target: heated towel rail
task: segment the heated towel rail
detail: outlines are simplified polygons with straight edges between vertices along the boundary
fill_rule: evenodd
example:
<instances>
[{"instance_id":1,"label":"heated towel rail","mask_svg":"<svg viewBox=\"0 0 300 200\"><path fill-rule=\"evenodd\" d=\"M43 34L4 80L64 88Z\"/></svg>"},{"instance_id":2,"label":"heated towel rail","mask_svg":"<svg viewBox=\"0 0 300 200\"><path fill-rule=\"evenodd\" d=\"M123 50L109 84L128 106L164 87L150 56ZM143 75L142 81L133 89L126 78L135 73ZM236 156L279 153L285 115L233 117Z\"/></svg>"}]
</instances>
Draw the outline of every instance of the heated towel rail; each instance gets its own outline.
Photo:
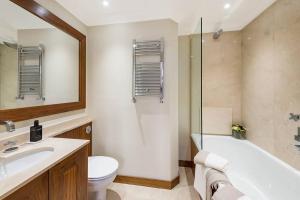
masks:
<instances>
[{"instance_id":1,"label":"heated towel rail","mask_svg":"<svg viewBox=\"0 0 300 200\"><path fill-rule=\"evenodd\" d=\"M43 93L43 76L42 72L43 68L43 56L44 50L42 46L41 45L39 46L19 46L18 49L18 94L17 99L24 99L25 94L26 95L37 95L39 99L44 100Z\"/></svg>"},{"instance_id":2,"label":"heated towel rail","mask_svg":"<svg viewBox=\"0 0 300 200\"><path fill-rule=\"evenodd\" d=\"M153 40L141 41L133 40L133 81L132 94L133 102L135 103L137 97L142 96L156 96L160 98L160 102L163 103L164 93L164 40L163 38L159 40Z\"/></svg>"}]
</instances>

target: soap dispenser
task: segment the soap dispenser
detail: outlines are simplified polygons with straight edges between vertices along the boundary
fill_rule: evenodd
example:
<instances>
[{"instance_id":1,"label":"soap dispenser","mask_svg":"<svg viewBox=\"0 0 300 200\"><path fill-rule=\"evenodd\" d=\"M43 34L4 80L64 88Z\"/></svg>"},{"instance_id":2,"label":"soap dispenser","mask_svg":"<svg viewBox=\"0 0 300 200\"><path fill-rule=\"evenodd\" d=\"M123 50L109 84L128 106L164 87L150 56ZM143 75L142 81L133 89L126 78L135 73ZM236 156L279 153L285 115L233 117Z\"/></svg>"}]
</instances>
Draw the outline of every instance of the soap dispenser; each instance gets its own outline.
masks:
<instances>
[{"instance_id":1,"label":"soap dispenser","mask_svg":"<svg viewBox=\"0 0 300 200\"><path fill-rule=\"evenodd\" d=\"M39 125L39 121L37 120L34 121L34 126L31 126L30 129L30 142L37 142L41 140L42 140L42 125Z\"/></svg>"}]
</instances>

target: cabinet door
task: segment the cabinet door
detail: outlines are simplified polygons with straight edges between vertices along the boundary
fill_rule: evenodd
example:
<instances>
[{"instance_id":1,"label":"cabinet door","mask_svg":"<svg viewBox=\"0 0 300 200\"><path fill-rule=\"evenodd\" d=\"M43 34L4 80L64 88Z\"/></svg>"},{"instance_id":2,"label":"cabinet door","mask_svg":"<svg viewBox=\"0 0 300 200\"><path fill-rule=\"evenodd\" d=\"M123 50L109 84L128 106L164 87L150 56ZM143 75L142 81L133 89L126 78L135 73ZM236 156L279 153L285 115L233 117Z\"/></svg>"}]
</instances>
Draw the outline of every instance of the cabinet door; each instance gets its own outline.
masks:
<instances>
[{"instance_id":1,"label":"cabinet door","mask_svg":"<svg viewBox=\"0 0 300 200\"><path fill-rule=\"evenodd\" d=\"M86 146L61 162L57 165L49 170L49 200L87 200L87 191L88 185L87 187L88 175L88 146Z\"/></svg>"},{"instance_id":2,"label":"cabinet door","mask_svg":"<svg viewBox=\"0 0 300 200\"><path fill-rule=\"evenodd\" d=\"M90 145L89 143L88 148L89 156L91 156L92 152L92 132L88 133L87 134L86 129L88 126L92 127L92 123L91 123L84 125L80 127L64 133L57 136L55 137L61 138L78 139L90 140Z\"/></svg>"},{"instance_id":3,"label":"cabinet door","mask_svg":"<svg viewBox=\"0 0 300 200\"><path fill-rule=\"evenodd\" d=\"M9 196L3 199L6 200L48 200L48 172L45 173L38 177L19 189Z\"/></svg>"}]
</instances>

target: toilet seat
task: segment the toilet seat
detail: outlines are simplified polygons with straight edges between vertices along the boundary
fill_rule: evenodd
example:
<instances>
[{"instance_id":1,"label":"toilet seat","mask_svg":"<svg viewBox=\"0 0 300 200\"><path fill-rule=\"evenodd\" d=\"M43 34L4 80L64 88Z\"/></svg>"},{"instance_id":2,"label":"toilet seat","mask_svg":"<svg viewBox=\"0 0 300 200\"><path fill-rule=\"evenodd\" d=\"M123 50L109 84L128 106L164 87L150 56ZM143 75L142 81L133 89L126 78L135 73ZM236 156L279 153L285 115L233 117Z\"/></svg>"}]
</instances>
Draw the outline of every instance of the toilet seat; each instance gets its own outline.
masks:
<instances>
[{"instance_id":1,"label":"toilet seat","mask_svg":"<svg viewBox=\"0 0 300 200\"><path fill-rule=\"evenodd\" d=\"M118 168L118 161L117 161L114 159L109 157L99 156L93 156L88 158L88 179L91 181L96 181L105 179L115 174Z\"/></svg>"}]
</instances>

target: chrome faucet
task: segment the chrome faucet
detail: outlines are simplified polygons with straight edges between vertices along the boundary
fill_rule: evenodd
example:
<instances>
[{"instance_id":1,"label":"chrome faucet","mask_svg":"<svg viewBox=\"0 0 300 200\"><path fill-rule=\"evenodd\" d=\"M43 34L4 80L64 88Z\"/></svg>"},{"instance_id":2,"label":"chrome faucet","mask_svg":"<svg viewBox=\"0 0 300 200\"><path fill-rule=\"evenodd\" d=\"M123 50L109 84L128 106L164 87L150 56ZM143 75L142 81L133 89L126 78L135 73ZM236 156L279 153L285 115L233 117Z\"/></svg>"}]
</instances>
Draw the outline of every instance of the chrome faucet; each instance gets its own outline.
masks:
<instances>
[{"instance_id":1,"label":"chrome faucet","mask_svg":"<svg viewBox=\"0 0 300 200\"><path fill-rule=\"evenodd\" d=\"M0 121L0 125L5 125L6 128L8 132L12 132L15 131L15 123L14 125L13 121L6 120L4 121Z\"/></svg>"},{"instance_id":2,"label":"chrome faucet","mask_svg":"<svg viewBox=\"0 0 300 200\"><path fill-rule=\"evenodd\" d=\"M16 146L17 142L15 141L8 141L2 145L5 147L9 147Z\"/></svg>"}]
</instances>

